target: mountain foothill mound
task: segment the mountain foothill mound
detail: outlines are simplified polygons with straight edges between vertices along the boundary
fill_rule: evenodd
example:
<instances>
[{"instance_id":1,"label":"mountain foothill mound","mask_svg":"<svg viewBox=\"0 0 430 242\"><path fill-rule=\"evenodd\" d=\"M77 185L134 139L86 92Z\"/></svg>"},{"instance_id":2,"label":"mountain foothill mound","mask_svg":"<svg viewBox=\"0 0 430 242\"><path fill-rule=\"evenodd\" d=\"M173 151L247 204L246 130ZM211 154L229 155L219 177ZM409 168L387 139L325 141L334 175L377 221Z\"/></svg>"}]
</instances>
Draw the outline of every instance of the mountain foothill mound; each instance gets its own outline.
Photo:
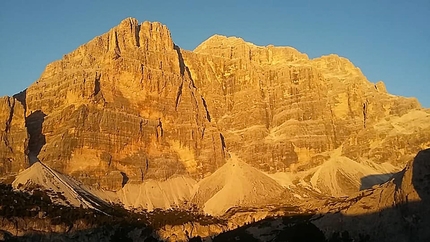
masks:
<instances>
[{"instance_id":1,"label":"mountain foothill mound","mask_svg":"<svg viewBox=\"0 0 430 242\"><path fill-rule=\"evenodd\" d=\"M195 192L191 200L201 207L205 213L218 216L223 214L229 209L233 207L256 207L274 203L280 198L284 191L284 189L280 184L270 177L257 169L242 161L233 154L230 154L231 158L220 168L212 174L198 182L195 188Z\"/></svg>"},{"instance_id":2,"label":"mountain foothill mound","mask_svg":"<svg viewBox=\"0 0 430 242\"><path fill-rule=\"evenodd\" d=\"M37 162L27 169L18 174L11 186L18 190L27 191L37 188L47 191L52 200L57 204L88 208L99 208L98 203L119 203L130 209L143 209L149 211L156 209L190 209L189 205L196 204L204 213L216 216L222 216L228 209L236 207L256 207L278 203L280 198L285 198L285 188L266 174L247 164L232 155L223 166L211 175L197 182L192 178L183 176L173 177L163 181L149 179L141 183L127 184L115 193L86 186L70 177L55 171L41 162Z\"/></svg>"},{"instance_id":3,"label":"mountain foothill mound","mask_svg":"<svg viewBox=\"0 0 430 242\"><path fill-rule=\"evenodd\" d=\"M92 189L84 185L70 177L55 171L40 162L36 162L29 168L18 174L12 184L13 189L31 192L36 189L40 189L48 194L54 203L62 205L95 209L99 209L111 202L118 202L110 192L104 192L100 191L96 192Z\"/></svg>"}]
</instances>

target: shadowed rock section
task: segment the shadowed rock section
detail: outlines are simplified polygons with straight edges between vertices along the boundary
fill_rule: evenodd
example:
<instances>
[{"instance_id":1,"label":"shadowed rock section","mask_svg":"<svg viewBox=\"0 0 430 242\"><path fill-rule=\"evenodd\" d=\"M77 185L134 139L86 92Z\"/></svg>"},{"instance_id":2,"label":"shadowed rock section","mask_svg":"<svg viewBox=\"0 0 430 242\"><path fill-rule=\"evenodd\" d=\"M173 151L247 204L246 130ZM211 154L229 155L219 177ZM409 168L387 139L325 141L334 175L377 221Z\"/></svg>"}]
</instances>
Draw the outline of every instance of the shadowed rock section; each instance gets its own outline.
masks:
<instances>
[{"instance_id":1,"label":"shadowed rock section","mask_svg":"<svg viewBox=\"0 0 430 242\"><path fill-rule=\"evenodd\" d=\"M376 185L379 185L389 180L395 174L389 173L385 174L369 175L368 176L362 177L361 180L360 190L363 190L371 188Z\"/></svg>"},{"instance_id":2,"label":"shadowed rock section","mask_svg":"<svg viewBox=\"0 0 430 242\"><path fill-rule=\"evenodd\" d=\"M42 131L44 119L46 115L43 112L39 110L30 114L26 119L26 125L29 135L29 142L28 151L29 149L28 157L29 155L30 164L32 164L37 161L37 157L42 149L42 148L46 143L45 135L43 135Z\"/></svg>"},{"instance_id":3,"label":"shadowed rock section","mask_svg":"<svg viewBox=\"0 0 430 242\"><path fill-rule=\"evenodd\" d=\"M364 231L373 239L369 241L427 241L430 237L430 233L428 229L430 222L429 216L430 212L428 205L430 201L430 194L429 190L430 186L430 149L426 149L421 151L408 163L403 171L397 174L388 182L375 188L364 190L359 196L349 198L350 204L342 208L339 213L330 213L315 221L316 225L328 233L334 229L341 227L343 230L350 231L354 237L359 237L358 235Z\"/></svg>"}]
</instances>

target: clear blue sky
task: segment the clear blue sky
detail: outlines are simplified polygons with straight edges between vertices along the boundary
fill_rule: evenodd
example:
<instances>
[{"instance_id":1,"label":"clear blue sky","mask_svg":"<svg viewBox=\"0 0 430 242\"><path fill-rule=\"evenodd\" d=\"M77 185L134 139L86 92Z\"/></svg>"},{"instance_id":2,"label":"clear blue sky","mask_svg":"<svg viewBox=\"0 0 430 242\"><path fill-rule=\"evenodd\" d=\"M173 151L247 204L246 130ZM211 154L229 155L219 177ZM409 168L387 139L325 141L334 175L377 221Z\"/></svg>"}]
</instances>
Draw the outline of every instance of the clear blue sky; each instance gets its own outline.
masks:
<instances>
[{"instance_id":1,"label":"clear blue sky","mask_svg":"<svg viewBox=\"0 0 430 242\"><path fill-rule=\"evenodd\" d=\"M284 0L274 1L235 0L203 1L147 1L73 0L68 1L48 0L1 0L0 5L0 96L13 94L19 92L38 79L46 65L118 24L123 19L130 16L142 21L158 21L167 25L171 31L174 42L182 48L190 50L213 34L234 35L259 45L273 44L294 47L312 57L333 53L349 58L355 65L359 67L371 82L384 81L389 92L398 95L417 97L424 106L430 107L430 0L372 0L350 1L341 0L289 1Z\"/></svg>"}]
</instances>

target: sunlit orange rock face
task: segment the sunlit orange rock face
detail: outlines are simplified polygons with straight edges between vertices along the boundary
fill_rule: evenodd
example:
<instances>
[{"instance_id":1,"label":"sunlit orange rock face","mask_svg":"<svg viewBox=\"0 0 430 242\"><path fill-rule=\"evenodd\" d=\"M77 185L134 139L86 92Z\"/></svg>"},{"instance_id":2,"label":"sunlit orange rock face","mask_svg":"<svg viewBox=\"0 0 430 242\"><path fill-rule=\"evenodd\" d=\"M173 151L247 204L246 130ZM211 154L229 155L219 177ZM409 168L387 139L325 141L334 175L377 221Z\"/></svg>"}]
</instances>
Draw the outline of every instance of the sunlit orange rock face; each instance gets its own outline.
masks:
<instances>
[{"instance_id":1,"label":"sunlit orange rock face","mask_svg":"<svg viewBox=\"0 0 430 242\"><path fill-rule=\"evenodd\" d=\"M28 142L28 135L25 126L24 108L17 100L11 97L1 97L0 100L0 175L16 173L28 167L28 161L26 153Z\"/></svg>"},{"instance_id":2,"label":"sunlit orange rock face","mask_svg":"<svg viewBox=\"0 0 430 242\"><path fill-rule=\"evenodd\" d=\"M379 164L388 161L402 165L424 146L429 144L429 130L423 133L410 130L409 134L387 134L393 127L388 127L378 130L374 126L393 117L400 117L421 107L416 99L399 97L388 94L382 81L375 84L369 82L359 69L347 59L336 55L331 55L313 59L291 47L257 46L235 37L227 37L215 35L204 42L193 51L185 53L185 61L198 88L204 96L213 120L224 135L228 149L256 167L268 171L306 169L324 161L321 153L342 147L342 155L356 160L370 157ZM428 111L420 114L428 119ZM408 158L401 157L408 153ZM415 145L407 144L408 140ZM416 117L415 113L410 118ZM421 131L426 129L416 128Z\"/></svg>"},{"instance_id":3,"label":"sunlit orange rock face","mask_svg":"<svg viewBox=\"0 0 430 242\"><path fill-rule=\"evenodd\" d=\"M88 183L116 189L126 182L141 181L145 178L165 179L174 175L187 174L198 178L216 169L224 163L224 154L220 134L210 121L203 100L183 62L181 50L172 43L169 30L163 24L146 22L139 25L136 19L126 19L107 33L97 37L55 62L48 65L38 81L26 90L26 104L28 117L41 112L43 117L43 128L41 132L46 142L40 150L29 150L43 162L57 170L74 176ZM30 146L36 141L30 138Z\"/></svg>"},{"instance_id":4,"label":"sunlit orange rock face","mask_svg":"<svg viewBox=\"0 0 430 242\"><path fill-rule=\"evenodd\" d=\"M38 159L59 172L71 175L87 184L116 190L126 183L137 183L149 178L162 180L178 175L188 175L198 180L211 174L224 164L229 152L255 167L267 172L308 170L324 163L334 150L341 150L340 154L358 162L369 160L378 163L390 162L396 166L403 165L421 149L430 145L430 115L428 110L422 109L416 99L399 97L388 94L383 83L371 84L356 66L345 58L333 55L312 59L291 47L257 46L238 38L215 35L204 42L193 51L185 51L175 45L166 26L159 23L139 22L129 17L106 33L92 40L47 66L39 79L23 92L8 100L15 104L13 118L16 129L4 129L2 137L14 137L14 152L4 151L10 146L0 146L2 165L6 167L8 157L13 153L13 171L28 164L26 153L31 161ZM11 104L2 104L0 120L8 120ZM12 169L2 168L1 172L6 173ZM27 146L25 127L29 137Z\"/></svg>"}]
</instances>

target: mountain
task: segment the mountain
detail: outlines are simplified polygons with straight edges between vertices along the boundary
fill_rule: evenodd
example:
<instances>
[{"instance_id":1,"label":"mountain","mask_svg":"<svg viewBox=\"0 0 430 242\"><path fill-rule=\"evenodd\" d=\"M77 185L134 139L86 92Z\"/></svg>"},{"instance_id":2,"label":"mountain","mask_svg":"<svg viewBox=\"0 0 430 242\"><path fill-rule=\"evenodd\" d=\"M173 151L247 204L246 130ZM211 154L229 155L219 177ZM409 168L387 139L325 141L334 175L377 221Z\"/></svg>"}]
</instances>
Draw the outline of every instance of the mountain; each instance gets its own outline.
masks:
<instances>
[{"instance_id":1,"label":"mountain","mask_svg":"<svg viewBox=\"0 0 430 242\"><path fill-rule=\"evenodd\" d=\"M47 66L37 81L13 97L0 97L0 181L13 184L14 191L31 192L35 189L45 192L56 205L101 211L117 204L130 210L144 213L173 212L182 219L192 216L197 216L210 215L228 222L200 228L199 234L209 236L269 217L319 213L325 216L314 223L327 235L331 218L338 219L339 214L377 213L396 204L408 204L411 197L418 198L412 187L422 183L407 181L415 155L430 147L430 110L422 108L416 99L388 94L384 82L370 83L358 67L347 59L334 54L312 59L292 47L258 46L239 38L214 35L202 43L193 51L184 50L175 44L167 27L160 23L142 22L127 17L118 25ZM171 233L188 239L191 231L163 227L163 239ZM353 222L345 228L354 232ZM396 215L394 222L407 219Z\"/></svg>"},{"instance_id":2,"label":"mountain","mask_svg":"<svg viewBox=\"0 0 430 242\"><path fill-rule=\"evenodd\" d=\"M136 19L128 18L107 33L97 37L62 58L48 65L39 79L16 97L25 108L25 116L28 122L39 123L38 127L28 125L29 141L28 153L50 167L63 173L71 175L86 184L117 191L127 182L142 182L144 178L166 179L174 175L189 175L198 178L209 172L213 172L224 163L224 153L219 131L208 119L205 104L183 62L181 51L172 41L169 30L163 24L146 22L139 25Z\"/></svg>"},{"instance_id":3,"label":"mountain","mask_svg":"<svg viewBox=\"0 0 430 242\"><path fill-rule=\"evenodd\" d=\"M214 35L192 51L181 50L172 40L169 30L163 24L146 22L139 24L136 19L128 18L104 34L97 37L56 61L48 65L38 80L21 93L5 99L1 109L3 119L13 121L12 130L6 127L3 132L4 146L1 157L4 175L19 171L28 166L27 153L31 163L38 160L57 171L70 175L85 184L116 191L126 184L138 184L147 179L164 180L177 176L188 176L196 181L208 176L225 164L227 150L237 155L240 159L258 169L269 173L284 172L295 173L322 165L336 152L362 166L362 175L398 171L415 153L429 145L429 110L422 109L416 99L399 97L387 93L383 83L371 84L358 68L345 58L334 55L313 59L291 47L257 46L239 38ZM352 194L350 188L333 191L318 186L314 187L332 196ZM354 176L354 190L360 181Z\"/></svg>"},{"instance_id":4,"label":"mountain","mask_svg":"<svg viewBox=\"0 0 430 242\"><path fill-rule=\"evenodd\" d=\"M377 151L379 156L373 158L376 163L384 163L388 157L393 164L402 166L407 162L402 153L409 153L411 158L419 149L409 152L410 146L394 141L392 147L397 149L400 153L384 152L377 148L385 143L375 145L369 142L383 142L386 135L384 131L374 130L374 125L390 117L400 117L421 108L416 99L399 97L387 93L385 86L382 82L370 83L358 68L345 58L334 55L324 56L320 58L310 59L304 54L290 47L256 46L239 38L215 35L202 43L192 52L186 52L185 62L189 68L197 87L201 90L208 106L211 116L225 137L226 143L230 151L234 152L245 161L260 169L267 171L276 171L293 170L297 167L318 161L321 153L334 150L342 146L342 154L356 161L361 157L373 156ZM428 145L427 132L418 134L424 140L417 141L417 145ZM372 140L362 140L362 133L376 137ZM256 163L255 155L259 157Z\"/></svg>"}]
</instances>

